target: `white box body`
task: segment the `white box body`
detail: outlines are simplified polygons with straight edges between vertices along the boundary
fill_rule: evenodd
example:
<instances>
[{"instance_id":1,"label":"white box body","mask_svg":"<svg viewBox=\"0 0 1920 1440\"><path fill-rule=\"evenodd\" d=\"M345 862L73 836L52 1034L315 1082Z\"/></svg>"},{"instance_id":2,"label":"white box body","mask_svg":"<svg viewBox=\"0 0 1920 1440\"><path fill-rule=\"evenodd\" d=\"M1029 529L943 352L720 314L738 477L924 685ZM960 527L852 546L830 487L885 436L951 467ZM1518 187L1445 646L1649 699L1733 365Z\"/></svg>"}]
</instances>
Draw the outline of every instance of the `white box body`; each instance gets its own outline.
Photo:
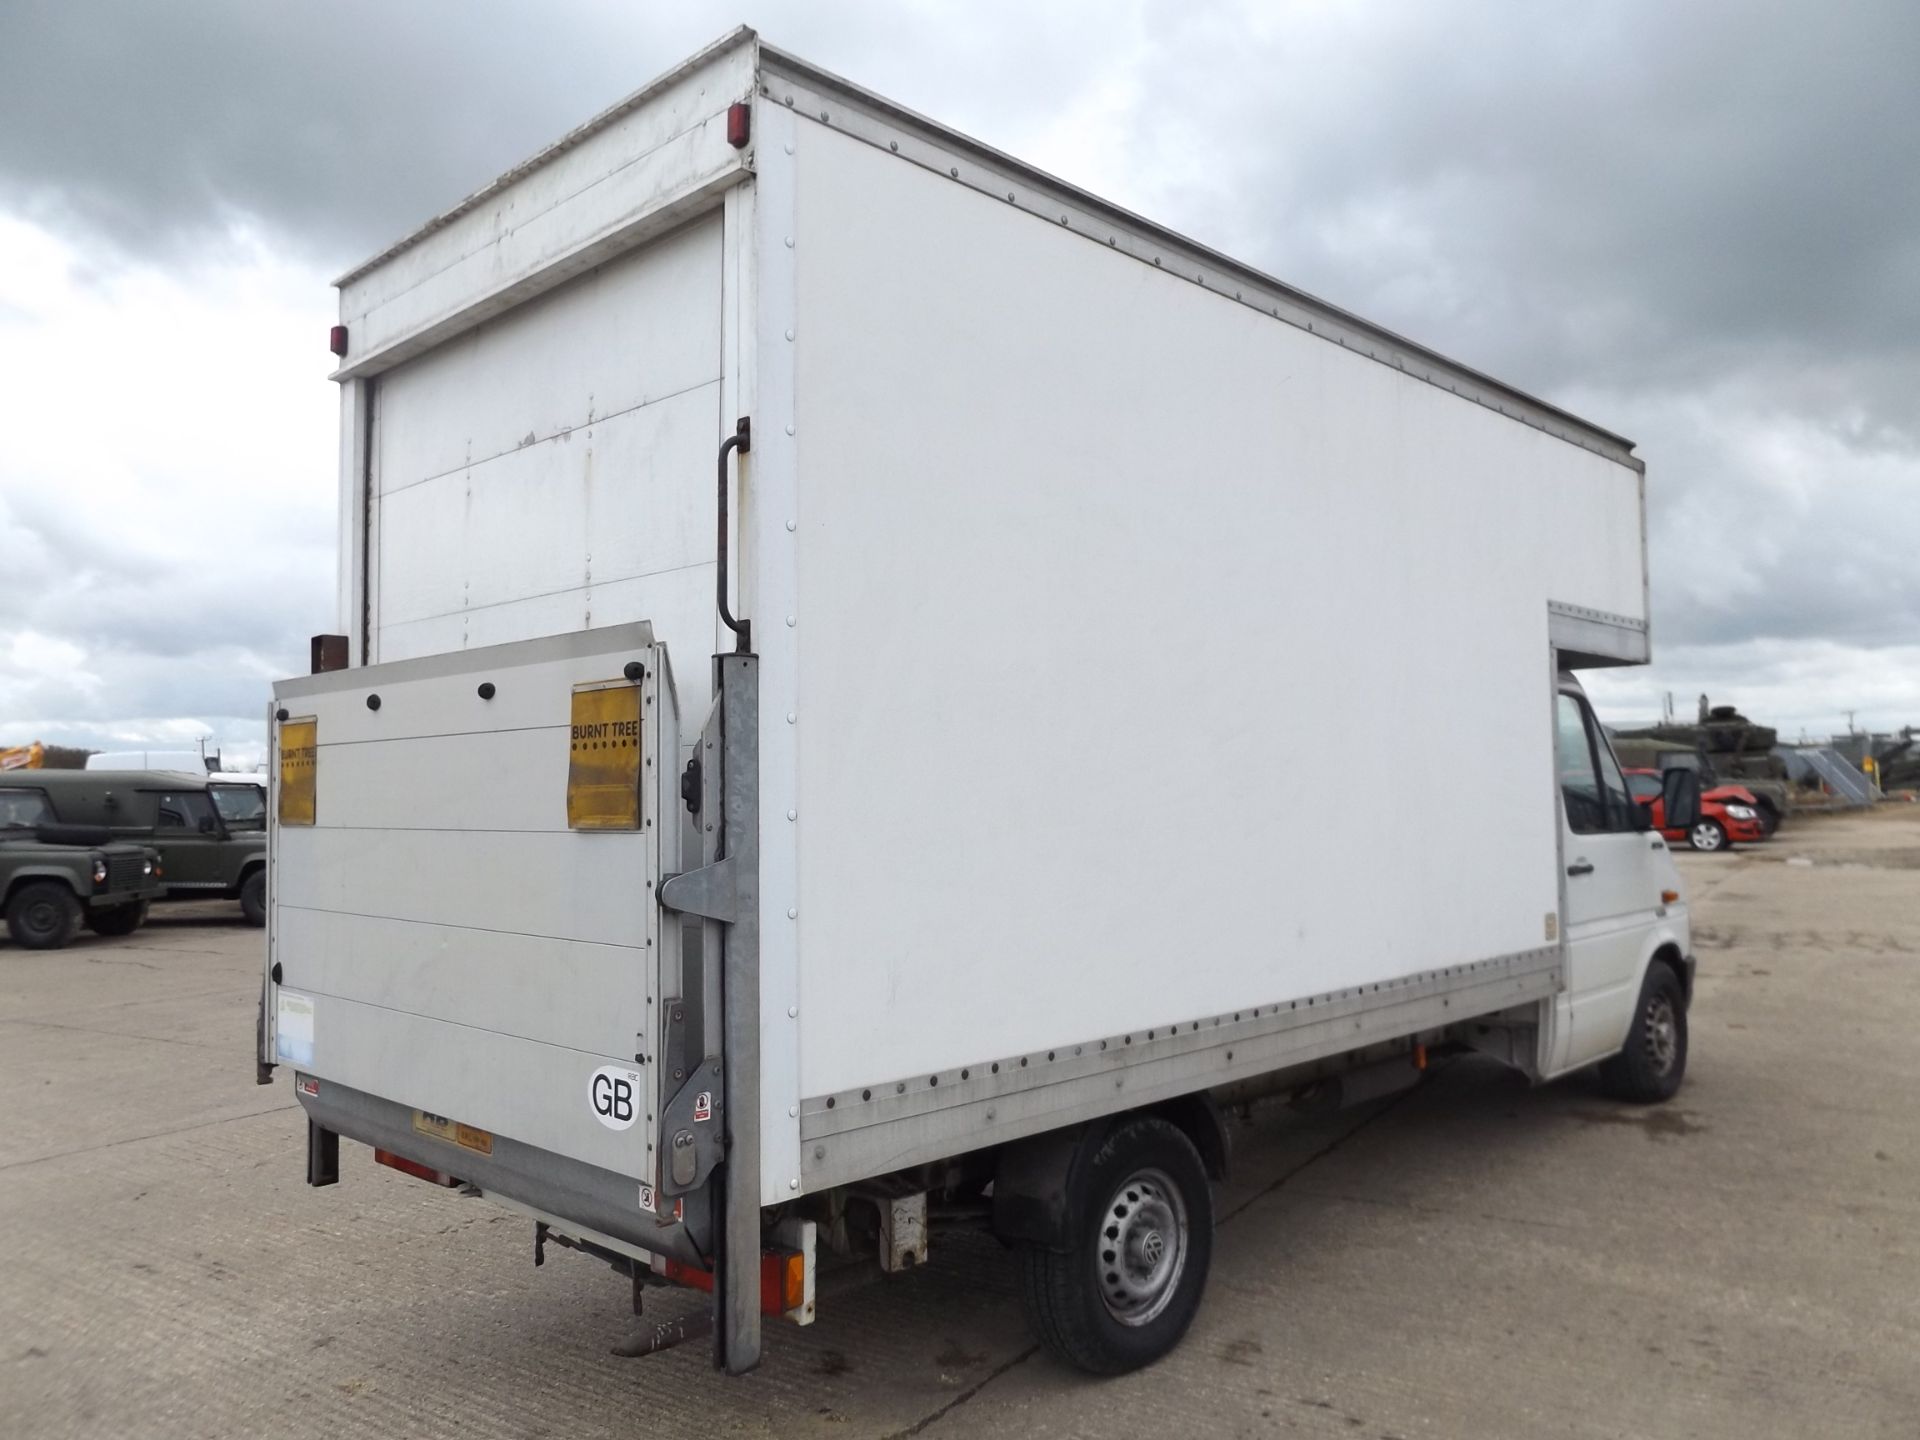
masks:
<instances>
[{"instance_id":1,"label":"white box body","mask_svg":"<svg viewBox=\"0 0 1920 1440\"><path fill-rule=\"evenodd\" d=\"M1624 442L824 75L740 31L343 280L341 625L357 667L644 621L673 656L681 734L698 733L715 649L715 452L741 415L752 419L733 509L734 600L760 655L760 1119L764 1202L856 1178L1462 1017L1552 997L1563 983L1551 678L1557 663L1631 663L1648 657L1643 471ZM423 872L352 923L276 909L273 945L291 972L347 938L378 952L449 904ZM496 943L460 1024L485 1035L534 1004L513 969L552 961ZM641 890L583 897L570 943L621 944L649 932ZM369 764L364 824L402 824L442 803ZM539 847L506 826L475 841L509 874ZM382 1001L404 1012L450 1003L426 979ZM343 1082L373 1089L422 1072L366 1062ZM521 798L550 826L552 768ZM750 144L727 143L727 109L750 105ZM287 874L282 900L317 881Z\"/></svg>"}]
</instances>

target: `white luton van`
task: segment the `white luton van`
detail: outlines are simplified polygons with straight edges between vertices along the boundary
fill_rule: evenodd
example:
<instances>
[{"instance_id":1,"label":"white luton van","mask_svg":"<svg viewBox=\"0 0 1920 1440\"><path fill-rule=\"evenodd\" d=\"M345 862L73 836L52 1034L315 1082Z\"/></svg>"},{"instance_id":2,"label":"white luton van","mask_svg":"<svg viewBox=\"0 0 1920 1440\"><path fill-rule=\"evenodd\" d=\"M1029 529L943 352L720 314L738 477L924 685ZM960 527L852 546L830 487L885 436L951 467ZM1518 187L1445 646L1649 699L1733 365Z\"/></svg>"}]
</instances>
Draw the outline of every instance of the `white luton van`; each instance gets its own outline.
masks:
<instances>
[{"instance_id":1,"label":"white luton van","mask_svg":"<svg viewBox=\"0 0 1920 1440\"><path fill-rule=\"evenodd\" d=\"M1692 966L1687 914L1669 852L1627 790L1573 672L1649 659L1643 469L1627 442L840 80L737 30L340 279L340 627L273 702L270 919L259 1067L288 1066L308 1118L308 1180L335 1182L342 1135L394 1166L525 1212L537 1241L592 1254L643 1285L709 1289L716 1364L738 1374L760 1358L763 1315L811 1321L818 1277L858 1257L895 1271L923 1261L949 1221L985 1223L1022 1252L1033 1323L1054 1354L1097 1374L1137 1368L1175 1345L1200 1304L1227 1141L1219 1103L1316 1087L1355 1099L1414 1082L1430 1056L1472 1049L1543 1080L1597 1064L1626 1100L1664 1100L1682 1080ZM1498 751L1465 800L1368 760L1410 743L1431 756ZM1682 823L1698 792L1676 771L1666 823Z\"/></svg>"}]
</instances>

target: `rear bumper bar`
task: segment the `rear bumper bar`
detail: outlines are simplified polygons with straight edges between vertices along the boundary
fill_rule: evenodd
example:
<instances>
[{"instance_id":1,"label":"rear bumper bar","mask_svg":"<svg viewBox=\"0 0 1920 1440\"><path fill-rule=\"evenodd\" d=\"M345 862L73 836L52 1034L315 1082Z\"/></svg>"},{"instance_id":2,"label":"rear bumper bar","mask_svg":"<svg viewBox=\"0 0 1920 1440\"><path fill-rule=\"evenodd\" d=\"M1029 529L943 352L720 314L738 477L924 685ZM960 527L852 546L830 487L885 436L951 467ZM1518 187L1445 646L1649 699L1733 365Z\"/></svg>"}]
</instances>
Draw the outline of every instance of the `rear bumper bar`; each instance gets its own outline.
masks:
<instances>
[{"instance_id":1,"label":"rear bumper bar","mask_svg":"<svg viewBox=\"0 0 1920 1440\"><path fill-rule=\"evenodd\" d=\"M416 1130L411 1107L302 1073L294 1091L313 1125L456 1177L474 1186L660 1256L704 1269L711 1256L711 1237L694 1231L707 1229L708 1202L704 1191L685 1197L684 1220L658 1217L640 1208L638 1180L496 1135L490 1155L484 1155Z\"/></svg>"}]
</instances>

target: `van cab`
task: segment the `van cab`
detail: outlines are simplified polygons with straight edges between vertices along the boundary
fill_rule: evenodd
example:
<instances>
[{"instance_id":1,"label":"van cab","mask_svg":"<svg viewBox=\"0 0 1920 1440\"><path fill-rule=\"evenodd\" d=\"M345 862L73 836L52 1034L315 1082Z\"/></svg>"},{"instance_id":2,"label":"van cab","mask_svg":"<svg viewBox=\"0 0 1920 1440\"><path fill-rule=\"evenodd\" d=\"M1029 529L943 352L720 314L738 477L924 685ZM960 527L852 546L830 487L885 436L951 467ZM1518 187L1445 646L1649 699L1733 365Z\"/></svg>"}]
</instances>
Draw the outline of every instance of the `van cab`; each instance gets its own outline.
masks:
<instances>
[{"instance_id":1,"label":"van cab","mask_svg":"<svg viewBox=\"0 0 1920 1440\"><path fill-rule=\"evenodd\" d=\"M1686 1062L1687 1010L1691 999L1695 964L1681 880L1650 807L1635 797L1577 680L1563 672L1555 696L1556 753L1561 802L1562 911L1568 960L1568 988L1561 998L1549 1073L1564 1073L1598 1061L1610 1089L1637 1099L1665 1099L1677 1090ZM1697 778L1690 771L1669 771L1663 809L1690 824L1699 813Z\"/></svg>"},{"instance_id":2,"label":"van cab","mask_svg":"<svg viewBox=\"0 0 1920 1440\"><path fill-rule=\"evenodd\" d=\"M265 924L265 832L260 822L259 787L250 782L234 787L236 794L230 797L205 772L98 770L35 772L17 782L42 792L60 824L104 827L117 839L147 845L160 853L164 874L164 900L232 898L250 925Z\"/></svg>"}]
</instances>

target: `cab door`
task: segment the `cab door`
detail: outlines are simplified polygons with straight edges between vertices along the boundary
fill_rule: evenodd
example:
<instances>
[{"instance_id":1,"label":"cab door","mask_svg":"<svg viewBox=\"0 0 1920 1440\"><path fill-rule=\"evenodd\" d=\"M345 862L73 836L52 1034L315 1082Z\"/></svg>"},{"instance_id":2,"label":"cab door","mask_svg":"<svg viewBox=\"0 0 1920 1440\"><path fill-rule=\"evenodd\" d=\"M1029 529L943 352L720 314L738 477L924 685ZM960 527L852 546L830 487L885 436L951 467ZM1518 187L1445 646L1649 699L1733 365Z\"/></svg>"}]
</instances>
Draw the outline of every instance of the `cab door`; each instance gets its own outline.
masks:
<instances>
[{"instance_id":1,"label":"cab door","mask_svg":"<svg viewBox=\"0 0 1920 1440\"><path fill-rule=\"evenodd\" d=\"M1638 830L1627 786L1585 699L1577 690L1563 689L1556 694L1556 757L1560 781L1565 872L1565 926L1568 954L1569 1047L1563 1062L1569 1069L1615 1053L1623 1041L1636 1002L1648 940L1661 902L1651 863L1654 851L1665 847L1656 832Z\"/></svg>"},{"instance_id":2,"label":"cab door","mask_svg":"<svg viewBox=\"0 0 1920 1440\"><path fill-rule=\"evenodd\" d=\"M154 828L151 843L162 851L167 893L222 892L227 884L222 875L222 829L211 800L203 788L153 789L143 796L153 815Z\"/></svg>"}]
</instances>

